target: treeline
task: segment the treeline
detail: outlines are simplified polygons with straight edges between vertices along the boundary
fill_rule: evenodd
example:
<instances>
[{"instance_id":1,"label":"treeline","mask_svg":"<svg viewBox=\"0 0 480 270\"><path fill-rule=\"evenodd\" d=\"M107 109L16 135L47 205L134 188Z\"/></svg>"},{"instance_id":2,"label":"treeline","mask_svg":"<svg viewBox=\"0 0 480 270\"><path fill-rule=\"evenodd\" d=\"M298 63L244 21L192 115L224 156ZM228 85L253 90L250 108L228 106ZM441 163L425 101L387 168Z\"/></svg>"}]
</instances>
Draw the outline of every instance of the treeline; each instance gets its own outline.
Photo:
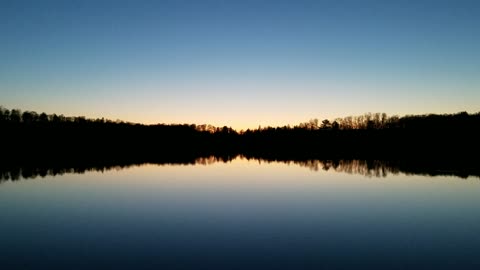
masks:
<instances>
[{"instance_id":1,"label":"treeline","mask_svg":"<svg viewBox=\"0 0 480 270\"><path fill-rule=\"evenodd\" d=\"M1 162L38 162L46 159L58 163L67 160L75 161L89 159L90 162L132 163L153 161L195 159L199 157L214 156L231 157L239 155L271 160L340 159L427 159L431 160L452 159L468 160L470 156L477 157L480 149L480 113L470 114L463 112L452 114L407 115L402 117L394 116L390 117L383 113L367 114L361 116L321 120L313 119L295 126L267 127L243 131L237 131L229 127L215 127L211 125L179 124L162 124L146 125L121 121L113 121L102 118L92 119L34 112L30 111L10 110L0 107L0 130L2 150Z\"/></svg>"},{"instance_id":2,"label":"treeline","mask_svg":"<svg viewBox=\"0 0 480 270\"><path fill-rule=\"evenodd\" d=\"M255 130L248 130L242 134L244 138L243 152L258 157L265 157L273 159L338 158L396 159L401 158L432 158L436 159L447 158L466 158L469 154L476 156L480 147L480 113L472 114L462 112L455 114L449 114L409 115L401 117L395 116L389 117L385 114L366 114L362 116L341 118L333 121L325 120L319 122L317 118L293 127L268 127Z\"/></svg>"},{"instance_id":3,"label":"treeline","mask_svg":"<svg viewBox=\"0 0 480 270\"><path fill-rule=\"evenodd\" d=\"M0 123L5 127L25 126L44 127L51 127L56 126L69 127L73 126L82 127L88 126L93 127L99 127L103 126L110 127L114 126L141 127L156 127L160 126L185 130L188 129L200 132L217 133L232 133L237 131L225 126L221 128L205 124L201 125L189 124L166 124L146 125L118 120L114 121L109 119L102 118L92 119L87 118L84 116L68 116L53 114L39 113L32 111L22 111L18 109L14 109L10 110L0 106Z\"/></svg>"},{"instance_id":4,"label":"treeline","mask_svg":"<svg viewBox=\"0 0 480 270\"><path fill-rule=\"evenodd\" d=\"M108 160L119 162L141 160L156 159L167 156L170 160L191 158L221 153L233 153L235 144L231 144L232 135L237 135L236 131L227 127L218 128L210 125L172 124L166 124L146 125L121 121L114 121L102 118L94 119L89 119L82 116L75 117L53 114L38 113L30 111L10 110L0 107L0 124L2 147L5 151L2 159L13 160L41 160L46 158L60 162L66 158L75 160L87 157L93 162Z\"/></svg>"},{"instance_id":5,"label":"treeline","mask_svg":"<svg viewBox=\"0 0 480 270\"><path fill-rule=\"evenodd\" d=\"M480 120L480 112L473 114L469 114L466 112L461 112L454 114L445 114L409 115L401 117L397 116L389 116L385 113L368 113L358 116L350 116L333 120L325 119L320 122L318 119L312 119L294 126L272 127L260 127L257 129L242 131L238 132L230 127L225 126L221 127L205 124L200 125L192 124L166 124L146 125L118 120L114 121L104 118L90 119L83 116L68 116L53 114L39 113L32 111L22 111L18 109L14 109L10 110L0 106L0 123L4 126L20 125L43 126L51 126L55 125L70 126L83 126L87 125L92 126L127 126L131 127L148 126L167 126L173 128L187 128L198 132L239 134L277 130L370 130L393 129L409 129L413 128L418 129L455 129L467 127L476 128Z\"/></svg>"},{"instance_id":6,"label":"treeline","mask_svg":"<svg viewBox=\"0 0 480 270\"><path fill-rule=\"evenodd\" d=\"M447 114L409 115L401 117L397 116L389 116L385 113L368 113L358 116L350 116L342 118L337 118L333 121L326 119L319 123L319 119L313 119L307 122L301 123L298 128L313 130L325 129L329 130L370 130L393 129L461 129L467 127L476 129L475 124L479 125L480 112L473 114L469 114L466 112L461 112L454 114Z\"/></svg>"},{"instance_id":7,"label":"treeline","mask_svg":"<svg viewBox=\"0 0 480 270\"><path fill-rule=\"evenodd\" d=\"M466 112L461 112L454 114L431 114L423 115L389 116L385 113L367 113L363 115L338 118L333 120L325 119L320 122L318 119L312 119L294 126L272 127L259 127L258 129L242 131L238 132L230 127L225 126L221 127L217 127L207 124L198 125L194 124L166 124L146 125L118 120L114 121L104 118L90 119L83 116L68 116L53 114L39 113L32 111L22 111L18 109L14 109L10 110L0 106L0 123L3 125L13 125L18 124L39 126L46 125L50 126L55 125L92 125L97 126L101 125L108 126L118 125L127 126L163 126L188 128L199 132L218 133L231 133L240 134L252 132L260 132L268 130L333 130L377 130L381 129L418 128L428 129L433 128L451 129L454 128L462 128L466 126L473 127L480 121L480 112L473 114L469 114Z\"/></svg>"}]
</instances>

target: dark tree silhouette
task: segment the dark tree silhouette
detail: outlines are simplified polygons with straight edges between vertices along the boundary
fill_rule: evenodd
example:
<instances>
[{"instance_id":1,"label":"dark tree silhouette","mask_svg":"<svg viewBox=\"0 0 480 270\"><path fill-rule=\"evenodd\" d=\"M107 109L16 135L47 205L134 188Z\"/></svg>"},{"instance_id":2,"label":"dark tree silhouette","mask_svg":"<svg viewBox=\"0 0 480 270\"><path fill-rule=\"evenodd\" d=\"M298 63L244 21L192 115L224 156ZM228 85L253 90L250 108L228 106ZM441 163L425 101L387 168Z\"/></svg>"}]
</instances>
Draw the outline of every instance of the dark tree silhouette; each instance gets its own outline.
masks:
<instances>
[{"instance_id":1,"label":"dark tree silhouette","mask_svg":"<svg viewBox=\"0 0 480 270\"><path fill-rule=\"evenodd\" d=\"M379 113L345 117L333 120L325 119L320 124L317 118L295 126L266 127L238 132L228 126L216 127L206 124L161 124L147 125L110 120L102 118L89 119L82 116L74 117L54 114L50 115L28 111L22 112L18 109L9 110L0 106L0 138L2 150L0 162L9 166L22 166L22 164L62 164L66 163L123 164L188 160L211 156L230 158L240 154L252 158L271 160L361 159L417 162L422 165L427 161L437 164L445 164L462 162L468 164L473 162L469 155L477 156L480 151L480 113L470 114L463 112L452 114L407 115L403 117L391 116Z\"/></svg>"}]
</instances>

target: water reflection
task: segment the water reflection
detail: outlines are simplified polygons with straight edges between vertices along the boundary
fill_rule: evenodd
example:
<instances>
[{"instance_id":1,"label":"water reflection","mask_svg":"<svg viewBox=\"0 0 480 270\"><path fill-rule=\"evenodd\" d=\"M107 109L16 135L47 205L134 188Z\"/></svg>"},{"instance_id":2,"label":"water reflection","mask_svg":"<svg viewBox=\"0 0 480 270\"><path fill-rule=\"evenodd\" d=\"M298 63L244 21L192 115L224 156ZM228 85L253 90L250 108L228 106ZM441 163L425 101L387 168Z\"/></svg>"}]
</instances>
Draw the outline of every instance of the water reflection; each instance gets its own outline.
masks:
<instances>
[{"instance_id":1,"label":"water reflection","mask_svg":"<svg viewBox=\"0 0 480 270\"><path fill-rule=\"evenodd\" d=\"M392 165L387 161L377 160L308 160L304 161L293 161L294 164L297 164L302 167L305 167L313 171L317 171L321 170L328 171L332 170L336 172L340 172L352 174L355 174L372 177L385 177L389 174L399 174L400 172L399 168Z\"/></svg>"},{"instance_id":2,"label":"water reflection","mask_svg":"<svg viewBox=\"0 0 480 270\"><path fill-rule=\"evenodd\" d=\"M0 269L199 269L269 269L480 269L480 259L476 253L480 248L479 227L480 181L473 179L459 181L452 177L438 177L432 182L429 177L412 177L404 175L406 167L413 173L422 164L404 161L346 160L275 160L246 157L210 157L147 163L140 162L79 165L71 163L60 166L12 166L16 179L46 176L44 180L7 182L0 186L0 231L4 232L0 246ZM12 176L4 163L0 163L4 175ZM441 163L423 163L425 169ZM102 173L75 174L90 171L106 172ZM388 180L377 181L386 174Z\"/></svg>"},{"instance_id":3,"label":"water reflection","mask_svg":"<svg viewBox=\"0 0 480 270\"><path fill-rule=\"evenodd\" d=\"M474 164L462 162L444 161L393 160L374 160L354 159L350 160L340 159L310 159L306 160L284 159L270 159L244 156L240 155L237 156L213 156L171 160L165 159L149 162L117 162L94 163L92 164L79 162L64 164L35 164L21 165L4 164L0 165L0 182L11 180L43 178L47 176L57 176L67 174L82 174L93 171L99 172L103 172L111 170L120 170L150 164L162 166L169 165L211 165L215 163L227 163L237 159L245 159L260 162L271 163L275 162L289 165L292 164L307 168L312 171L324 171L353 174L369 177L386 177L391 174L396 175L402 173L409 175L448 176L454 176L462 178L473 177L480 178L480 170Z\"/></svg>"}]
</instances>

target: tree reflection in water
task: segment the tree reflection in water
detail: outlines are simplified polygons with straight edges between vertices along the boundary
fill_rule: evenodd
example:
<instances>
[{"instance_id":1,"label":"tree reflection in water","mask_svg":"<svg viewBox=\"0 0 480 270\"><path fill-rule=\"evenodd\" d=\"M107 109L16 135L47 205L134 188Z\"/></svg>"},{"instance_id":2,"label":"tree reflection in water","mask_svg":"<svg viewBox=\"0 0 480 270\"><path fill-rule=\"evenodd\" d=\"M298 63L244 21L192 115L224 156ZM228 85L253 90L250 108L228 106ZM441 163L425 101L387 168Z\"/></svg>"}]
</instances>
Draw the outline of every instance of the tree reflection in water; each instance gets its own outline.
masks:
<instances>
[{"instance_id":1,"label":"tree reflection in water","mask_svg":"<svg viewBox=\"0 0 480 270\"><path fill-rule=\"evenodd\" d=\"M394 161L390 160L338 159L308 159L304 160L286 159L276 159L256 157L248 157L241 155L235 156L213 156L190 158L183 160L177 159L147 162L133 162L129 163L124 161L120 163L110 162L90 164L74 163L58 165L45 164L37 165L32 164L20 166L4 165L0 165L0 181L27 179L43 178L47 176L57 176L67 174L83 174L87 172L103 172L113 170L121 170L151 164L160 166L179 165L202 165L206 166L217 163L226 163L231 162L236 159L241 159L269 163L276 163L292 164L307 168L315 172L324 171L353 174L369 177L385 177L402 173L409 175L426 175L431 176L442 175L446 176L448 175L462 178L473 177L480 178L480 170L471 164L469 165L459 162L447 161L414 161L398 160Z\"/></svg>"}]
</instances>

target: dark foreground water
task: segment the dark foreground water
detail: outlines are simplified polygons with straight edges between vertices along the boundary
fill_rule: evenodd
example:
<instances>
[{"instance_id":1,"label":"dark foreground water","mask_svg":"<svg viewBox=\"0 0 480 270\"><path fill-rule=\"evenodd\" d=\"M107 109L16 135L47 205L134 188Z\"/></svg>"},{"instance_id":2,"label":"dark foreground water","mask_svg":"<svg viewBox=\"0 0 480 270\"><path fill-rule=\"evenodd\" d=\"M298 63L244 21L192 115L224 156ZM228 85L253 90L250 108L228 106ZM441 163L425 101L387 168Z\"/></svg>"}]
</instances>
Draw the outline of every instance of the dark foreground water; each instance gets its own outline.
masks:
<instances>
[{"instance_id":1,"label":"dark foreground water","mask_svg":"<svg viewBox=\"0 0 480 270\"><path fill-rule=\"evenodd\" d=\"M402 173L369 172L354 165L341 169L326 171L313 164L268 163L238 158L228 163L204 161L196 165L145 165L119 170L97 171L14 181L3 181L0 186L0 269L277 269L480 269L480 180L476 177L434 176L406 175Z\"/></svg>"}]
</instances>

